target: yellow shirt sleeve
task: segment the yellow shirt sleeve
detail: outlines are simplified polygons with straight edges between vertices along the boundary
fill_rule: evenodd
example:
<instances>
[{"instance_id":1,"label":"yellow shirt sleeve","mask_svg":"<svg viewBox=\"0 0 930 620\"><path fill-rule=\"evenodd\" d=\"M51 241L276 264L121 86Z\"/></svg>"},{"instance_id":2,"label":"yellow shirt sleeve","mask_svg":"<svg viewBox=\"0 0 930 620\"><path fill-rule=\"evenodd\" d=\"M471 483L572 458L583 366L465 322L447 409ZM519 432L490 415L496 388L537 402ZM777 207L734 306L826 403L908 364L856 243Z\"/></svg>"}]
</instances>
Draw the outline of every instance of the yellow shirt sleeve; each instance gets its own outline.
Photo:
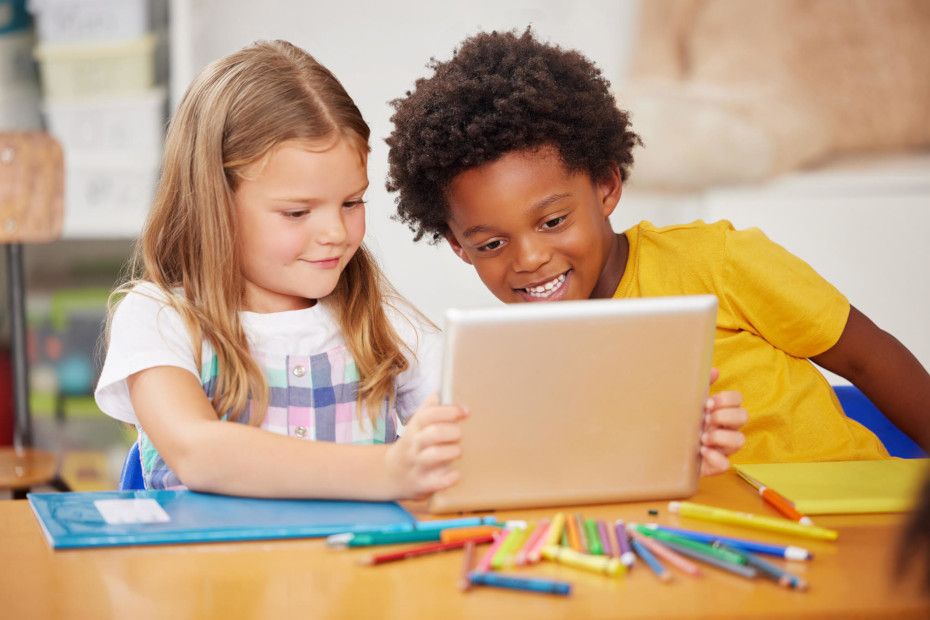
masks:
<instances>
[{"instance_id":1,"label":"yellow shirt sleeve","mask_svg":"<svg viewBox=\"0 0 930 620\"><path fill-rule=\"evenodd\" d=\"M849 312L849 303L846 297L805 262L769 239L758 229L735 230L729 227L725 232L724 277L725 288L719 302L727 305L729 311L744 322L743 328L755 332L776 347L795 357L812 357L824 352L836 344L845 327Z\"/></svg>"}]
</instances>

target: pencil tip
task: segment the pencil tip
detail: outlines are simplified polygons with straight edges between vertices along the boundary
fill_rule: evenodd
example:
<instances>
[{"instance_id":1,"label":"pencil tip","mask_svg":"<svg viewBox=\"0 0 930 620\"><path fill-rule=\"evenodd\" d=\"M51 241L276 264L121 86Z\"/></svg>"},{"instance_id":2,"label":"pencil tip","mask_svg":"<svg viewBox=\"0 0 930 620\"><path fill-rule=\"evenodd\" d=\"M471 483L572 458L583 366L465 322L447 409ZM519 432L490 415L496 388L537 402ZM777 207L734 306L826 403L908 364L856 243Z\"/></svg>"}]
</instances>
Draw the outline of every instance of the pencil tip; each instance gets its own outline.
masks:
<instances>
[{"instance_id":1,"label":"pencil tip","mask_svg":"<svg viewBox=\"0 0 930 620\"><path fill-rule=\"evenodd\" d=\"M358 564L364 566L370 566L374 564L374 559L371 557L364 557L366 558L362 558L358 559Z\"/></svg>"}]
</instances>

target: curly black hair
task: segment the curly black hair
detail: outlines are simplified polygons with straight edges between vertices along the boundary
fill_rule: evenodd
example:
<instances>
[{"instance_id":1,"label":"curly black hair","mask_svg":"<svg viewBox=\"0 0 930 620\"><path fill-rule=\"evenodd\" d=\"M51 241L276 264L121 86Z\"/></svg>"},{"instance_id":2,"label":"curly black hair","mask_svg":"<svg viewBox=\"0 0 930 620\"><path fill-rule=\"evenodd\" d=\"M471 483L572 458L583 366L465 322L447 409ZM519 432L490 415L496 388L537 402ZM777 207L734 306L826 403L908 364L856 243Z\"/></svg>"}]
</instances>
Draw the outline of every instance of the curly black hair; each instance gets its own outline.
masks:
<instances>
[{"instance_id":1,"label":"curly black hair","mask_svg":"<svg viewBox=\"0 0 930 620\"><path fill-rule=\"evenodd\" d=\"M446 233L448 210L445 190L459 173L495 160L510 151L537 148L548 144L556 147L565 166L571 171L585 171L594 179L605 179L616 164L624 181L633 160L631 150L642 141L631 131L628 115L619 109L600 70L579 52L540 42L529 28L521 34L510 32L479 33L465 40L448 62L430 61L434 76L417 80L413 91L392 102L394 131L386 141L390 148L387 190L396 193L397 218L415 231L415 241L427 235L435 242Z\"/></svg>"}]
</instances>

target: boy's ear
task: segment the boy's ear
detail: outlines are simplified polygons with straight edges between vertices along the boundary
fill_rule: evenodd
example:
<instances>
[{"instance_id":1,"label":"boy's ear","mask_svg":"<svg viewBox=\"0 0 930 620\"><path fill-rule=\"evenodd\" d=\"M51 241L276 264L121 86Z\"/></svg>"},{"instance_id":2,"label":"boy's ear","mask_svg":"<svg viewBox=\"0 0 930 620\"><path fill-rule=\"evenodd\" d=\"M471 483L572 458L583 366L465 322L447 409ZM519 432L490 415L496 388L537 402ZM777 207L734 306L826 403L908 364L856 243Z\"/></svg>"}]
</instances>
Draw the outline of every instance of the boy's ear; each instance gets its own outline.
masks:
<instances>
[{"instance_id":1,"label":"boy's ear","mask_svg":"<svg viewBox=\"0 0 930 620\"><path fill-rule=\"evenodd\" d=\"M444 235L454 253L462 260L469 265L473 264L465 252L461 245L457 240L451 230L446 230Z\"/></svg>"},{"instance_id":2,"label":"boy's ear","mask_svg":"<svg viewBox=\"0 0 930 620\"><path fill-rule=\"evenodd\" d=\"M605 217L609 217L615 209L621 197L623 185L619 167L615 165L613 165L609 175L597 183L602 203L602 209Z\"/></svg>"}]
</instances>

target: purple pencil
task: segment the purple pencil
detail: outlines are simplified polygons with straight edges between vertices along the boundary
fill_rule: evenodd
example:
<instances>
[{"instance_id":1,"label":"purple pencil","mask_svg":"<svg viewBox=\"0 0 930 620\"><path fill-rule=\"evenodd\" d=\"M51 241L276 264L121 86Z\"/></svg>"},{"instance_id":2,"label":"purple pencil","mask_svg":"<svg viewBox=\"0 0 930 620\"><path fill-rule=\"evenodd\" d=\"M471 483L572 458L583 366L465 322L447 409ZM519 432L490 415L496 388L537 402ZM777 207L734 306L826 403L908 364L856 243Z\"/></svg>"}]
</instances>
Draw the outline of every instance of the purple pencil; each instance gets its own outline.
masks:
<instances>
[{"instance_id":1,"label":"purple pencil","mask_svg":"<svg viewBox=\"0 0 930 620\"><path fill-rule=\"evenodd\" d=\"M615 523L615 528L617 541L620 552L620 556L621 562L629 568L635 563L635 556L631 549L623 520L617 520Z\"/></svg>"},{"instance_id":2,"label":"purple pencil","mask_svg":"<svg viewBox=\"0 0 930 620\"><path fill-rule=\"evenodd\" d=\"M600 538L602 542L603 552L605 556L617 556L614 552L608 532L606 521L598 519L597 525Z\"/></svg>"}]
</instances>

